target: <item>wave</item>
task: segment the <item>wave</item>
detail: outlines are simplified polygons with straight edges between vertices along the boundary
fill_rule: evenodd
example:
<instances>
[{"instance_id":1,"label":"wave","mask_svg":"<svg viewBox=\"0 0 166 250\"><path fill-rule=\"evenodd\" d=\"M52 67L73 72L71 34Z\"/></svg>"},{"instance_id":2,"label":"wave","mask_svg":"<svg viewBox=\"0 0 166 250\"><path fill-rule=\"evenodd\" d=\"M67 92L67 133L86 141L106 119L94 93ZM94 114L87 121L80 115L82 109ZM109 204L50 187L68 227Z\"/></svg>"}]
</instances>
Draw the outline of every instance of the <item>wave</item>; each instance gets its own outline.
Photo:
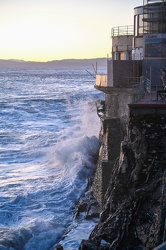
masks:
<instances>
[{"instance_id":1,"label":"wave","mask_svg":"<svg viewBox=\"0 0 166 250\"><path fill-rule=\"evenodd\" d=\"M28 155L24 154L25 162L22 161L17 151L17 160L14 164L10 164L7 169L1 168L0 176L3 176L3 171L5 171L5 179L1 179L4 183L0 188L1 195L0 202L1 211L0 214L0 250L49 250L59 241L64 237L67 228L71 228L75 227L73 220L73 213L79 198L87 187L89 175L93 179L97 154L99 149L98 134L100 125L95 110L94 102L78 101L80 102L68 103L67 115L70 115L70 124L64 129L51 133L52 142L48 132L42 137L36 135L33 131L25 136L19 135L19 139L25 142L20 149L28 152L31 162L28 162ZM43 157L37 157L39 152L43 153ZM33 153L29 147L33 145ZM52 138L53 134L56 138L56 140ZM46 143L47 147L43 147ZM70 249L68 241L68 249ZM38 131L39 134L43 132Z\"/></svg>"}]
</instances>

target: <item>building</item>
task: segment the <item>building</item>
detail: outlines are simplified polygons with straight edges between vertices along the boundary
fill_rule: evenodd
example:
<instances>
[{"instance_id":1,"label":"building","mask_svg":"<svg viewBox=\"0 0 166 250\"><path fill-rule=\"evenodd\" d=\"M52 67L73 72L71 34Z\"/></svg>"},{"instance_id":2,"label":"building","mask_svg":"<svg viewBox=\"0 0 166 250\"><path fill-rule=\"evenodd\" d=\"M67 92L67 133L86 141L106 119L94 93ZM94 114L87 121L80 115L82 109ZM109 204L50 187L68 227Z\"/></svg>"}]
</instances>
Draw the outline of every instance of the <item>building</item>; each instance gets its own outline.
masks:
<instances>
[{"instance_id":1,"label":"building","mask_svg":"<svg viewBox=\"0 0 166 250\"><path fill-rule=\"evenodd\" d=\"M105 93L105 104L101 113L101 105L99 105L99 114L102 126L100 134L101 144L99 155L99 160L94 182L93 187L93 191L99 203L103 203L103 198L108 186L112 170L116 160L120 153L120 144L127 132L127 126L129 118L129 108L133 104L138 104L142 102L156 105L161 103L157 98L158 89L162 88L162 84L160 76L160 72L162 68L166 68L166 0L143 0L143 5L134 8L134 12L133 25L117 27L112 28L111 36L112 38L112 58L107 60L107 75L96 75L96 81L95 88Z\"/></svg>"}]
</instances>

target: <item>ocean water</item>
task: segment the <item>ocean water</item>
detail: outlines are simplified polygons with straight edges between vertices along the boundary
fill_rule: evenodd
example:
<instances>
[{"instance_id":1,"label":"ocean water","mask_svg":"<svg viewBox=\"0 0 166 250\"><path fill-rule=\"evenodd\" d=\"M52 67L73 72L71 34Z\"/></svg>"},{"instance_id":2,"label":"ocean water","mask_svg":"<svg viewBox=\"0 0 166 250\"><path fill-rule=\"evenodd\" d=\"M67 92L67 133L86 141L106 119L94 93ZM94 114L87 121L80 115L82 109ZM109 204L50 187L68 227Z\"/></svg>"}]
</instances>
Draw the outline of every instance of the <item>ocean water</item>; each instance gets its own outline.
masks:
<instances>
[{"instance_id":1,"label":"ocean water","mask_svg":"<svg viewBox=\"0 0 166 250\"><path fill-rule=\"evenodd\" d=\"M95 167L94 160L98 151L99 144L98 137L100 125L96 112L95 102L103 97L102 93L94 89L94 79L83 69L69 69L0 69L0 250L53 250L56 244L60 242L65 250L74 250L78 249L79 244L83 238L88 238L90 232L96 224L96 220L86 221L81 218L74 220L73 215L77 202L86 189L89 177L94 175Z\"/></svg>"}]
</instances>

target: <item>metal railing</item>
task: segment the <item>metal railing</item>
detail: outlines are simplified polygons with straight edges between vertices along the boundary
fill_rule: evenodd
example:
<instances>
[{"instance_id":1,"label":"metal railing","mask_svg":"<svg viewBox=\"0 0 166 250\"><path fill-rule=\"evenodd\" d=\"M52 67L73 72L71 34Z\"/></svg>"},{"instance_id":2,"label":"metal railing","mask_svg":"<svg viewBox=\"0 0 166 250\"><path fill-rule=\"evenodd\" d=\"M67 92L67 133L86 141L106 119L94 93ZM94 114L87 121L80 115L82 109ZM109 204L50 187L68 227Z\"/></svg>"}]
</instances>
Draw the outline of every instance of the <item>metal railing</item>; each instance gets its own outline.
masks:
<instances>
[{"instance_id":1,"label":"metal railing","mask_svg":"<svg viewBox=\"0 0 166 250\"><path fill-rule=\"evenodd\" d=\"M150 80L144 77L140 77L140 83L135 84L132 86L133 94L133 98L132 102L134 102L134 103L139 101L143 99L145 96L146 95L151 95L151 84Z\"/></svg>"},{"instance_id":2,"label":"metal railing","mask_svg":"<svg viewBox=\"0 0 166 250\"><path fill-rule=\"evenodd\" d=\"M111 36L113 37L118 36L125 36L134 35L134 26L132 25L128 25L130 26L120 26L112 28L111 32Z\"/></svg>"}]
</instances>

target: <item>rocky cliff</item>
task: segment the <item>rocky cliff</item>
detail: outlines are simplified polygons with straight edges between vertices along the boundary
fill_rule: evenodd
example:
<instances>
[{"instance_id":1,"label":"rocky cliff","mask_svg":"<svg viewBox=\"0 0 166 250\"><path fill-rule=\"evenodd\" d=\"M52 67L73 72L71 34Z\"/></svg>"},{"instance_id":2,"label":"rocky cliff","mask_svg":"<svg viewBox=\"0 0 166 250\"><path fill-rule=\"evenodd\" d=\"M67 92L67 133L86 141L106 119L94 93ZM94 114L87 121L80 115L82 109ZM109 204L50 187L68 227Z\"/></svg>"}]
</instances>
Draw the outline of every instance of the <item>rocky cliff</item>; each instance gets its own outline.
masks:
<instances>
[{"instance_id":1,"label":"rocky cliff","mask_svg":"<svg viewBox=\"0 0 166 250\"><path fill-rule=\"evenodd\" d=\"M79 250L111 249L130 250L137 249L152 249L156 246L162 243L165 238L164 228L166 215L166 111L166 107L157 107L130 107L130 114L127 134L121 144L119 157L115 163L111 173L110 183L105 196L99 222L91 234L88 240L83 240L80 246Z\"/></svg>"}]
</instances>

